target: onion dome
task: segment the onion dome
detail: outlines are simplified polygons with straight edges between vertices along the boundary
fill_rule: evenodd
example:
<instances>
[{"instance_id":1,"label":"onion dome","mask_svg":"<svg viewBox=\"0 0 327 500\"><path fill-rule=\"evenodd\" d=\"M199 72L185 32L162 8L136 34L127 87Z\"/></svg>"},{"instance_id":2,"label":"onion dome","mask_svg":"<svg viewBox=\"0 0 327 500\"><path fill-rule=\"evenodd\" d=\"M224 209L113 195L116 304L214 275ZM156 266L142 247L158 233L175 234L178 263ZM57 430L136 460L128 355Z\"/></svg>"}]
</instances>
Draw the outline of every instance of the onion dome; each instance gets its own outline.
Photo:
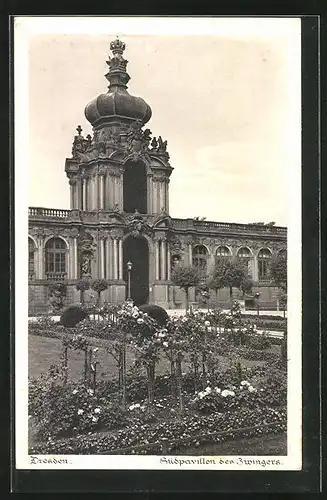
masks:
<instances>
[{"instance_id":1,"label":"onion dome","mask_svg":"<svg viewBox=\"0 0 327 500\"><path fill-rule=\"evenodd\" d=\"M126 118L140 121L143 125L148 122L151 117L152 112L150 106L141 98L130 95L127 90L127 84L130 79L130 77L126 71L128 61L122 57L125 49L125 43L117 39L109 44L114 57L109 57L107 63L109 67L109 71L105 76L110 83L108 92L100 95L89 103L85 109L85 115L88 121L95 127L101 124L111 122L118 118Z\"/></svg>"}]
</instances>

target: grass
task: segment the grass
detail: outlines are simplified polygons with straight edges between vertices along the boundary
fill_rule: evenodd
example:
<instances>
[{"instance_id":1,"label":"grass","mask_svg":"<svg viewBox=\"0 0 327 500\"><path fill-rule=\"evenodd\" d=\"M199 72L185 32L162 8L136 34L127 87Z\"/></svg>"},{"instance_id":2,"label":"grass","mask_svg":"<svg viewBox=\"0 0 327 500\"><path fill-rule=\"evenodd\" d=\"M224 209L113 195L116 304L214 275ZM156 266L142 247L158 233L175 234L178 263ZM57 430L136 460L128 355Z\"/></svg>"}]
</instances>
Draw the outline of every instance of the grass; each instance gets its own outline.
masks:
<instances>
[{"instance_id":1,"label":"grass","mask_svg":"<svg viewBox=\"0 0 327 500\"><path fill-rule=\"evenodd\" d=\"M214 456L243 455L263 455L282 456L287 455L287 437L285 433L276 435L272 434L258 437L244 438L238 438L221 443L208 443L195 447L176 448L171 454L176 455Z\"/></svg>"},{"instance_id":2,"label":"grass","mask_svg":"<svg viewBox=\"0 0 327 500\"><path fill-rule=\"evenodd\" d=\"M61 339L30 335L28 336L29 374L29 378L37 378L43 373L47 373L51 365L61 365L62 341ZM106 380L111 378L118 373L116 363L114 359L101 344L104 342L100 341L97 356L99 363L98 374L100 378ZM68 376L70 380L77 381L82 377L84 368L84 353L79 351L69 350L68 359ZM167 359L163 357L159 362L156 368L156 374L162 374L166 373L171 369ZM220 370L225 371L230 364L230 359L221 356L219 359L219 366ZM242 366L249 367L263 365L265 362L259 361L242 360ZM128 350L127 355L127 368L131 367L135 359L132 352ZM270 349L271 352L280 352L280 347L273 345Z\"/></svg>"}]
</instances>

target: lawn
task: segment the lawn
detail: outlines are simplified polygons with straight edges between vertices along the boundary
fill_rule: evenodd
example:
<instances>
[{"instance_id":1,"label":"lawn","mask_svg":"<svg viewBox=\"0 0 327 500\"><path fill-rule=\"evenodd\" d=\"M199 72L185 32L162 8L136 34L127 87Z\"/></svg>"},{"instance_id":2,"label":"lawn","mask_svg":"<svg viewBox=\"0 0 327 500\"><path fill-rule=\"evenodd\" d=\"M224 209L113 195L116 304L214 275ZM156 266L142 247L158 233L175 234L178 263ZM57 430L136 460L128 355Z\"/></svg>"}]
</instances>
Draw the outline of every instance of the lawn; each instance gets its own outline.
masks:
<instances>
[{"instance_id":1,"label":"lawn","mask_svg":"<svg viewBox=\"0 0 327 500\"><path fill-rule=\"evenodd\" d=\"M282 434L261 436L248 438L239 438L221 443L209 443L203 444L197 447L177 448L170 454L179 455L211 456L246 455L262 455L283 456L287 455L287 437L285 433Z\"/></svg>"},{"instance_id":2,"label":"lawn","mask_svg":"<svg viewBox=\"0 0 327 500\"><path fill-rule=\"evenodd\" d=\"M32 335L30 333L28 346L29 348L29 378L35 378L48 371L51 365L60 365L61 361L62 347L62 340L57 338L51 338ZM113 358L106 350L103 346L104 341L98 341L97 344L100 345L98 352L98 360L100 364L98 370L99 377L105 380L111 378L117 374L117 367ZM78 381L82 376L84 367L84 353L79 351L69 350L68 370L69 370L68 376L70 380ZM159 362L156 368L156 372L158 375L166 373L170 368L167 360L163 357ZM230 364L230 360L223 357L219 357L219 363L221 371L225 371ZM256 365L264 365L263 361L255 361L243 360L242 365L248 367ZM127 369L131 366L134 361L133 353L129 351L127 354ZM272 353L280 353L280 347L273 345L270 349ZM183 364L186 368L187 363Z\"/></svg>"}]
</instances>

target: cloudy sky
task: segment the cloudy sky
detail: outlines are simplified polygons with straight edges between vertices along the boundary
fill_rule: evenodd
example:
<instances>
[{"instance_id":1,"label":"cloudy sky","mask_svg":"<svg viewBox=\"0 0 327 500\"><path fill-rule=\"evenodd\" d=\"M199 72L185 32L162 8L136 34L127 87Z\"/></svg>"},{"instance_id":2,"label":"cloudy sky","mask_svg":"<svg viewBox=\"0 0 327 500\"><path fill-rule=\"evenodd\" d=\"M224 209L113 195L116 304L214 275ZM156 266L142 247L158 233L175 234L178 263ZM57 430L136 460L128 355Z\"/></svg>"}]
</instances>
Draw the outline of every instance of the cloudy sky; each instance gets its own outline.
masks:
<instances>
[{"instance_id":1,"label":"cloudy sky","mask_svg":"<svg viewBox=\"0 0 327 500\"><path fill-rule=\"evenodd\" d=\"M105 77L110 42L118 33L126 45L125 56L131 78L128 87L130 94L143 97L152 109L152 118L147 125L155 135L167 140L173 170L170 186L170 212L173 217L205 217L209 220L243 222L274 221L279 225L288 225L288 210L292 189L292 176L300 172L300 21L296 19L214 19L209 28L201 28L202 21L184 29L162 17L159 31L150 19L142 29L131 22L116 23L111 19L97 30L52 28L48 34L45 29L28 37L28 172L28 205L69 209L69 186L64 170L65 158L70 156L76 126L80 123L86 135L92 131L84 115L84 106L97 95L106 91L108 83Z\"/></svg>"}]
</instances>

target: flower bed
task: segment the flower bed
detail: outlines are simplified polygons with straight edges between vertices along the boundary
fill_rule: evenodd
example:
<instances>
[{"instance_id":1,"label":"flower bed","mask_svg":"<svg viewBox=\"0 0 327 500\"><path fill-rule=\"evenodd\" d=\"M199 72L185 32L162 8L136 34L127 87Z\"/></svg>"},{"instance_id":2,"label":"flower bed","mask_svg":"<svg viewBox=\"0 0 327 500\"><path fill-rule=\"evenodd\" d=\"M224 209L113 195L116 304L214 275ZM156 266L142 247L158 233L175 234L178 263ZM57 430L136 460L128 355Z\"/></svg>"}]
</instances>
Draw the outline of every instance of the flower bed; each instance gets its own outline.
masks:
<instances>
[{"instance_id":1,"label":"flower bed","mask_svg":"<svg viewBox=\"0 0 327 500\"><path fill-rule=\"evenodd\" d=\"M260 412L243 408L238 412L217 413L207 416L190 415L182 417L173 421L161 421L155 425L147 423L139 423L117 432L99 435L98 433L72 438L57 440L50 438L47 442L39 443L29 450L29 454L104 454L123 453L133 454L137 451L142 454L167 452L175 446L186 442L194 444L208 442L221 442L235 437L235 429L246 429L236 433L243 437L274 432L278 433L286 431L286 413L284 409L263 408ZM272 424L268 428L266 424Z\"/></svg>"},{"instance_id":2,"label":"flower bed","mask_svg":"<svg viewBox=\"0 0 327 500\"><path fill-rule=\"evenodd\" d=\"M254 323L244 325L239 314L233 316L216 311L170 318L161 326L145 312L126 304L111 313L104 313L101 321L86 319L73 328L66 328L47 319L41 319L30 326L31 333L62 337L61 366L52 366L49 374L29 383L29 413L37 429L37 439L41 440L33 449L33 454L47 451L58 454L62 441L71 453L93 452L92 433L106 434L107 440L103 441L103 452L113 452L127 448L132 452L140 445L144 453L165 443L168 451L177 439L192 441L208 434L218 439L230 439L238 429L252 427L259 423L259 430L271 422L274 433L284 428L282 424L286 405L286 379L284 370L267 371L266 367L256 370L243 367L241 359L274 362L276 366L281 357L270 349L271 341L266 335L257 335ZM69 379L70 350L81 352L84 362L81 381L77 383ZM105 358L99 359L98 347L93 348L95 342L103 346L113 362L111 380L99 380L99 367ZM171 370L166 375L157 375L156 366L166 360L165 370ZM223 319L223 329L216 326ZM135 361L127 363L127 355Z\"/></svg>"}]
</instances>

